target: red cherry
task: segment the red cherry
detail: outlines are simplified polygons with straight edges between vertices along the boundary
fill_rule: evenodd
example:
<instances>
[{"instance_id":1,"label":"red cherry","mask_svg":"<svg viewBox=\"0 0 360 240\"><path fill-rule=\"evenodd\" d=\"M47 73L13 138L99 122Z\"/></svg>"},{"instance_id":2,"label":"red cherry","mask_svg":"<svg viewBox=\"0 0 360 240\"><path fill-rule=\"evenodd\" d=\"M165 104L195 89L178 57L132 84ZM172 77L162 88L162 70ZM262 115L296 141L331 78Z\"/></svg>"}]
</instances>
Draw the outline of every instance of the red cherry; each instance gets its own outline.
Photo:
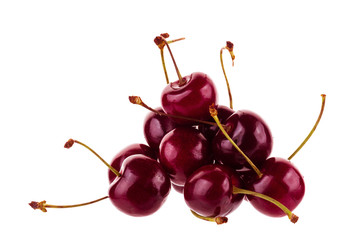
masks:
<instances>
[{"instance_id":1,"label":"red cherry","mask_svg":"<svg viewBox=\"0 0 360 240\"><path fill-rule=\"evenodd\" d=\"M196 170L187 180L184 186L184 196L186 204L194 211L204 217L224 217L237 208L243 200L244 195L240 194L233 194L233 185L241 189L242 185L239 177L231 169L221 165L214 164L204 166Z\"/></svg>"},{"instance_id":2,"label":"red cherry","mask_svg":"<svg viewBox=\"0 0 360 240\"><path fill-rule=\"evenodd\" d=\"M305 184L302 176L297 168L288 160L276 157L272 157L265 161L260 169L263 174L261 178L256 178L256 180L247 184L248 189L271 197L282 203L284 205L291 211L295 209L301 201L305 193ZM280 217L285 216L285 213L280 209L271 203L262 199L250 196L248 196L250 203L259 211L266 215L274 217Z\"/></svg>"},{"instance_id":3,"label":"red cherry","mask_svg":"<svg viewBox=\"0 0 360 240\"><path fill-rule=\"evenodd\" d=\"M228 134L235 143L256 166L261 164L270 155L273 144L272 135L269 128L263 119L258 115L250 111L237 111L221 123L224 124ZM240 169L245 166L250 167L243 155L236 150L233 145L224 135L221 131L218 131L214 138L212 143L215 160L235 169Z\"/></svg>"},{"instance_id":4,"label":"red cherry","mask_svg":"<svg viewBox=\"0 0 360 240\"><path fill-rule=\"evenodd\" d=\"M158 162L146 156L138 154L130 156L124 161L120 171L120 176L113 181L109 188L109 198L115 207L121 211L132 216L146 216L152 214L158 210L165 201L171 188L170 180L166 173Z\"/></svg>"},{"instance_id":5,"label":"red cherry","mask_svg":"<svg viewBox=\"0 0 360 240\"><path fill-rule=\"evenodd\" d=\"M216 134L219 130L218 126L216 125L203 124L199 124L198 128L202 133L208 140L210 142L212 142L213 139ZM220 121L221 122L225 121L228 117L232 115L235 111L232 109L223 105L219 105L215 107L218 113L218 117Z\"/></svg>"},{"instance_id":6,"label":"red cherry","mask_svg":"<svg viewBox=\"0 0 360 240\"><path fill-rule=\"evenodd\" d=\"M204 165L211 164L212 162L211 154L208 142L205 137L201 134L199 130L189 126L182 126L174 129L165 135L161 142L160 147L159 161L169 175L173 183L180 186L184 185L186 180L195 170Z\"/></svg>"},{"instance_id":7,"label":"red cherry","mask_svg":"<svg viewBox=\"0 0 360 240\"><path fill-rule=\"evenodd\" d=\"M155 160L157 159L157 156L155 152L148 146L144 144L139 144L135 143L137 144L132 144L126 147L116 154L112 160L110 164L112 167L118 171L120 171L123 161L129 156L136 154L142 154L151 158ZM114 173L109 168L108 172L108 176L110 184L116 177L116 174Z\"/></svg>"},{"instance_id":8,"label":"red cherry","mask_svg":"<svg viewBox=\"0 0 360 240\"><path fill-rule=\"evenodd\" d=\"M167 85L164 89L161 95L161 103L164 111L168 114L178 115L193 118L201 120L206 120L211 118L208 109L211 104L214 103L216 104L218 100L216 89L214 84L210 77L203 73L197 72L183 78L182 77L182 81L178 80ZM182 123L190 123L183 120L176 119L177 122Z\"/></svg>"},{"instance_id":9,"label":"red cherry","mask_svg":"<svg viewBox=\"0 0 360 240\"><path fill-rule=\"evenodd\" d=\"M174 129L177 125L173 120L166 116L158 114L159 113L154 112L150 112L145 117L143 130L145 138L150 147L157 153L159 152L159 146L162 139L168 132ZM157 112L164 113L164 111L160 107L155 109Z\"/></svg>"}]
</instances>

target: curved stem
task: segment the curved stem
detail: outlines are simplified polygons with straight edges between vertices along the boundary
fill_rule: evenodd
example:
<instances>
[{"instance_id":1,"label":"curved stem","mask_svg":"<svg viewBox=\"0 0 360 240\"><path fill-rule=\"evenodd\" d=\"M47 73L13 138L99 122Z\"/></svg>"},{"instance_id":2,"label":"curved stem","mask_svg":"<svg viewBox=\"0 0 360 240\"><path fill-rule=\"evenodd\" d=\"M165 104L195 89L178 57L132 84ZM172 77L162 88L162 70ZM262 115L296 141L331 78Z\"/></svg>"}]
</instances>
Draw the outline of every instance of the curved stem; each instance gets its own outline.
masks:
<instances>
[{"instance_id":1,"label":"curved stem","mask_svg":"<svg viewBox=\"0 0 360 240\"><path fill-rule=\"evenodd\" d=\"M211 105L209 108L210 113L213 118L224 135L232 144L237 150L239 152L240 152L247 162L253 169L257 174L259 178L261 178L263 174L260 171L255 165L246 155L237 145L231 138L227 133L220 122L220 121L217 116L217 111L214 106L215 105Z\"/></svg>"},{"instance_id":2,"label":"curved stem","mask_svg":"<svg viewBox=\"0 0 360 240\"><path fill-rule=\"evenodd\" d=\"M166 116L171 118L175 118L179 119L186 120L194 122L216 126L218 125L214 122L206 121L192 118L181 116L160 112L152 108L145 104L139 96L129 96L129 100L131 103L139 105L147 109L148 110L153 112L159 115Z\"/></svg>"},{"instance_id":3,"label":"curved stem","mask_svg":"<svg viewBox=\"0 0 360 240\"><path fill-rule=\"evenodd\" d=\"M215 222L219 225L225 223L227 223L228 219L227 217L205 217L200 215L192 210L190 210L193 215L198 218L206 221Z\"/></svg>"},{"instance_id":4,"label":"curved stem","mask_svg":"<svg viewBox=\"0 0 360 240\"><path fill-rule=\"evenodd\" d=\"M178 68L175 60L171 50L168 43L164 37L162 37L166 46L168 49L168 50L173 62L177 75L178 75L179 83L180 86L186 83L185 79L184 81L183 79Z\"/></svg>"},{"instance_id":5,"label":"curved stem","mask_svg":"<svg viewBox=\"0 0 360 240\"><path fill-rule=\"evenodd\" d=\"M163 38L168 37L168 35L161 35L163 36L155 38L154 41L159 48L160 50L161 59L165 76L167 84L169 84L169 80L165 63L164 53L164 49L165 43ZM176 39L168 41L166 42L169 44L182 40L186 39L184 38L180 38Z\"/></svg>"},{"instance_id":6,"label":"curved stem","mask_svg":"<svg viewBox=\"0 0 360 240\"><path fill-rule=\"evenodd\" d=\"M83 206L92 204L103 200L108 198L108 196L107 196L100 198L96 200L84 203L71 205L54 205L46 204L46 201L43 201L39 202L33 201L30 203L29 204L34 210L39 209L44 212L47 212L47 208L71 208Z\"/></svg>"},{"instance_id":7,"label":"curved stem","mask_svg":"<svg viewBox=\"0 0 360 240\"><path fill-rule=\"evenodd\" d=\"M121 175L118 171L109 164L98 154L95 151L85 144L77 140L70 139L65 143L64 147L67 148L73 147L71 146L75 143L76 143L81 145L89 150L101 160L116 176L120 177Z\"/></svg>"},{"instance_id":8,"label":"curved stem","mask_svg":"<svg viewBox=\"0 0 360 240\"><path fill-rule=\"evenodd\" d=\"M285 206L278 201L266 195L252 191L238 188L234 186L233 187L233 193L236 194L243 194L250 195L261 198L274 204L280 208L288 217L291 221L291 222L296 223L299 217L294 214Z\"/></svg>"},{"instance_id":9,"label":"curved stem","mask_svg":"<svg viewBox=\"0 0 360 240\"><path fill-rule=\"evenodd\" d=\"M227 46L221 48L220 53L220 59L221 65L226 82L228 91L230 106L231 109L233 109L232 95L231 92L230 87L227 76L225 70L223 62L223 59L222 54L224 49L227 49L229 52L231 56L232 60L232 65L234 65L235 54L234 56L233 51L233 44L229 41L227 41Z\"/></svg>"},{"instance_id":10,"label":"curved stem","mask_svg":"<svg viewBox=\"0 0 360 240\"><path fill-rule=\"evenodd\" d=\"M322 99L322 103L320 113L315 124L308 135L296 150L292 153L288 159L289 160L291 160L297 153L305 144L310 138L314 132L319 123L323 113L325 107L325 103L326 95L324 94L321 95Z\"/></svg>"}]
</instances>

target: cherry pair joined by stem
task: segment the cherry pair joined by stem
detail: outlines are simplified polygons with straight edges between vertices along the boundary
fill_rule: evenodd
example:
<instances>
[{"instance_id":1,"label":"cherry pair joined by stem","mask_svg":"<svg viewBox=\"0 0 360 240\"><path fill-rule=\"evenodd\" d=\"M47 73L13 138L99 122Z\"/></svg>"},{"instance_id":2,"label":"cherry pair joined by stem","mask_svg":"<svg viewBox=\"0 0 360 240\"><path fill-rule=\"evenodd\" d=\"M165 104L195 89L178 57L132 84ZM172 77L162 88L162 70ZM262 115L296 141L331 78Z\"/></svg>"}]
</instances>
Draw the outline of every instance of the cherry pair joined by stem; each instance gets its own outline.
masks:
<instances>
[{"instance_id":1,"label":"cherry pair joined by stem","mask_svg":"<svg viewBox=\"0 0 360 240\"><path fill-rule=\"evenodd\" d=\"M244 189L243 188L243 184L240 179L234 171L222 165L213 164L204 166L196 170L187 180L184 187L184 198L186 203L192 211L196 213L194 215L202 219L217 222L217 217L222 219L225 217L239 206L244 198L244 194L251 196L251 199L260 199L264 202L285 215L295 224L298 219L298 217L294 214L283 204L275 199L264 194Z\"/></svg>"},{"instance_id":2,"label":"cherry pair joined by stem","mask_svg":"<svg viewBox=\"0 0 360 240\"><path fill-rule=\"evenodd\" d=\"M73 146L74 143L80 144L95 154L113 173L116 177L110 184L108 192L108 196L102 198L88 203L65 206L50 205L45 203L47 201L37 202L32 201L29 205L35 209L39 209L45 212L47 207L55 208L76 207L87 205L93 203L109 198L112 203L116 208L125 213L132 216L147 216L157 211L163 204L167 198L171 188L170 180L167 174L159 163L154 159L143 154L139 154L135 153L138 151L145 153L150 149L145 148L140 144L133 144L121 151L114 159L116 163L114 166L117 167L121 162L121 167L119 171L109 164L103 159L93 150L85 144L76 140L71 139L65 144L65 148L69 148ZM123 158L126 154L129 157ZM113 178L110 174L108 178Z\"/></svg>"}]
</instances>

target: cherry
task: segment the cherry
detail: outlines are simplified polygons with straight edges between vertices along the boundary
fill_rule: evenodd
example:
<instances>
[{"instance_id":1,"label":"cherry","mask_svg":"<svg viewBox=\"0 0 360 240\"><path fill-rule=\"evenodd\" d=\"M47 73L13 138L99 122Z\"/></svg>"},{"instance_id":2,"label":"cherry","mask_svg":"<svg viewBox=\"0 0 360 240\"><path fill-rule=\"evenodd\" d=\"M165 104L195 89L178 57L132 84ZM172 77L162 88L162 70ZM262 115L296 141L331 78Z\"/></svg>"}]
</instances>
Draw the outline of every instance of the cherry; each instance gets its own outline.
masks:
<instances>
[{"instance_id":1,"label":"cherry","mask_svg":"<svg viewBox=\"0 0 360 240\"><path fill-rule=\"evenodd\" d=\"M177 124L167 116L161 115L155 112L151 112L146 115L144 122L144 126L143 130L144 132L144 136L146 140L149 145L154 151L158 153L159 151L159 146L162 139L166 134L177 126ZM164 113L164 112L161 107L154 109L158 112Z\"/></svg>"},{"instance_id":2,"label":"cherry","mask_svg":"<svg viewBox=\"0 0 360 240\"><path fill-rule=\"evenodd\" d=\"M206 139L199 130L189 126L182 126L174 129L165 135L160 144L159 161L169 175L173 183L180 186L184 185L186 180L195 170L204 165L211 164L212 162L212 158L208 141Z\"/></svg>"},{"instance_id":3,"label":"cherry","mask_svg":"<svg viewBox=\"0 0 360 240\"><path fill-rule=\"evenodd\" d=\"M128 157L125 160L120 171L120 176L115 179L110 186L109 191L109 197L114 206L121 211L132 216L147 216L157 211L165 201L171 189L170 179L159 163L144 155L137 154Z\"/></svg>"},{"instance_id":4,"label":"cherry","mask_svg":"<svg viewBox=\"0 0 360 240\"><path fill-rule=\"evenodd\" d=\"M262 174L262 178L253 178L253 181L247 181L248 188L260 193L266 194L276 199L285 205L291 210L295 209L301 201L305 193L305 184L302 176L299 171L290 161L305 144L313 134L321 119L324 110L326 95L322 93L322 103L320 113L312 129L305 139L289 158L285 159L277 157L273 157L266 160L262 165L260 170ZM256 199L249 197L248 199L255 208L264 214L275 217L279 217L284 215L282 212L260 199Z\"/></svg>"},{"instance_id":5,"label":"cherry","mask_svg":"<svg viewBox=\"0 0 360 240\"><path fill-rule=\"evenodd\" d=\"M302 176L299 171L289 160L276 157L272 157L265 161L260 169L263 175L261 178L256 178L254 181L247 184L247 188L253 191L267 195L277 200L287 207L291 211L295 209L301 201L305 193L305 184ZM270 203L261 199L248 196L248 199L255 208L266 215L274 217L281 217L285 215L284 212Z\"/></svg>"},{"instance_id":6,"label":"cherry","mask_svg":"<svg viewBox=\"0 0 360 240\"><path fill-rule=\"evenodd\" d=\"M170 180L167 174L162 167L159 162L149 157L142 154L135 154L128 157L122 163L120 171L118 171L103 159L93 150L85 144L76 140L71 139L65 144L65 148L69 148L73 146L74 143L80 144L92 152L117 176L114 181L110 184L108 197L116 208L125 213L132 216L147 216L157 211L165 201L170 191L171 187Z\"/></svg>"},{"instance_id":7,"label":"cherry","mask_svg":"<svg viewBox=\"0 0 360 240\"><path fill-rule=\"evenodd\" d=\"M168 35L162 35L155 38L155 41L158 46L166 45L168 49L178 76L178 80L170 83L165 87L161 95L161 102L163 110L168 114L184 116L201 120L206 120L210 118L208 111L208 106L213 103L217 103L218 98L215 86L211 78L204 73L196 72L184 77L182 77L176 63L168 43L165 38ZM189 124L192 122L176 119L174 121L184 124Z\"/></svg>"},{"instance_id":8,"label":"cherry","mask_svg":"<svg viewBox=\"0 0 360 240\"><path fill-rule=\"evenodd\" d=\"M236 144L251 160L255 165L259 165L270 155L273 144L272 136L269 128L263 119L258 115L250 111L237 111L221 123L223 123L227 132L230 137ZM214 158L223 164L231 167L235 169L240 169L244 166L249 166L246 162L246 160L242 154L240 154L228 140L220 130L215 136L212 142L212 146L214 153Z\"/></svg>"},{"instance_id":9,"label":"cherry","mask_svg":"<svg viewBox=\"0 0 360 240\"><path fill-rule=\"evenodd\" d=\"M215 86L213 82L208 75L200 72L195 72L177 81L171 83L165 87L161 95L161 103L163 108L166 113L171 114L184 116L198 119L202 120L206 120L210 118L208 111L208 106L213 103L217 103L217 94ZM179 122L184 124L184 121Z\"/></svg>"},{"instance_id":10,"label":"cherry","mask_svg":"<svg viewBox=\"0 0 360 240\"><path fill-rule=\"evenodd\" d=\"M210 142L212 142L213 139L216 134L219 130L218 126L216 125L203 124L199 124L198 128L202 133L208 140ZM235 111L230 108L223 105L219 105L215 107L218 112L218 117L220 121L221 122L225 121L228 117L234 113L234 112Z\"/></svg>"},{"instance_id":11,"label":"cherry","mask_svg":"<svg viewBox=\"0 0 360 240\"><path fill-rule=\"evenodd\" d=\"M136 154L142 154L151 158L155 160L157 159L157 156L155 152L148 146L144 144L139 144L135 143L137 144L132 144L126 147L116 154L112 160L110 164L110 165L118 171L120 171L123 161L129 156ZM109 169L108 174L109 181L110 183L116 178L116 174Z\"/></svg>"},{"instance_id":12,"label":"cherry","mask_svg":"<svg viewBox=\"0 0 360 240\"><path fill-rule=\"evenodd\" d=\"M240 194L233 194L233 185L239 188L243 187L239 177L231 169L221 165L215 164L204 166L196 170L187 180L184 186L184 198L187 205L195 212L205 217L214 217L225 216L227 215L238 207L242 201L244 195Z\"/></svg>"}]
</instances>

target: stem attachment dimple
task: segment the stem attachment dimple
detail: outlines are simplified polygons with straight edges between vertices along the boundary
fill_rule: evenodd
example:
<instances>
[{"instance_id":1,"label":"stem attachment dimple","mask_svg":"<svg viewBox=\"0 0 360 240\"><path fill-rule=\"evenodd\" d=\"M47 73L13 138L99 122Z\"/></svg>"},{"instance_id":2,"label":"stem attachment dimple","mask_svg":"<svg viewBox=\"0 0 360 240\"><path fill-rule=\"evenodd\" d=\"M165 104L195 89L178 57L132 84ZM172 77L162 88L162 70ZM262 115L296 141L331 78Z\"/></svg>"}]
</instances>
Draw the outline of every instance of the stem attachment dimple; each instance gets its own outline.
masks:
<instances>
[{"instance_id":1,"label":"stem attachment dimple","mask_svg":"<svg viewBox=\"0 0 360 240\"><path fill-rule=\"evenodd\" d=\"M65 143L64 147L67 148L71 148L75 142L76 143L79 144L86 148L99 158L116 176L120 177L121 175L118 171L109 164L98 154L92 149L85 144L79 141L71 139L70 139Z\"/></svg>"},{"instance_id":2,"label":"stem attachment dimple","mask_svg":"<svg viewBox=\"0 0 360 240\"><path fill-rule=\"evenodd\" d=\"M321 109L319 115L315 124L308 135L296 150L292 153L288 159L289 160L290 160L294 157L310 138L314 132L319 123L323 113L325 106L326 94L321 94L322 100Z\"/></svg>"},{"instance_id":3,"label":"stem attachment dimple","mask_svg":"<svg viewBox=\"0 0 360 240\"><path fill-rule=\"evenodd\" d=\"M35 210L38 209L44 212L47 212L47 208L71 208L83 206L92 204L103 200L108 198L108 196L106 196L101 198L100 198L96 200L84 203L71 205L53 205L47 204L45 200L40 202L33 201L28 204Z\"/></svg>"},{"instance_id":4,"label":"stem attachment dimple","mask_svg":"<svg viewBox=\"0 0 360 240\"><path fill-rule=\"evenodd\" d=\"M233 187L233 193L236 194L243 194L250 195L261 198L274 204L280 208L288 217L292 223L296 223L298 220L298 216L297 216L294 214L285 206L278 201L266 195L252 191L238 188L234 186Z\"/></svg>"},{"instance_id":5,"label":"stem attachment dimple","mask_svg":"<svg viewBox=\"0 0 360 240\"><path fill-rule=\"evenodd\" d=\"M210 115L211 115L224 135L232 144L237 150L245 159L247 162L253 169L257 174L259 178L261 178L263 174L260 171L244 152L243 152L231 138L227 133L226 131L220 122L220 121L217 115L217 111L215 108L214 104L212 104L209 108Z\"/></svg>"},{"instance_id":6,"label":"stem attachment dimple","mask_svg":"<svg viewBox=\"0 0 360 240\"><path fill-rule=\"evenodd\" d=\"M232 66L234 66L234 62L235 56L233 52L233 46L234 46L232 42L228 41L227 42L225 47L221 48L220 53L220 60L223 72L226 82L228 91L230 106L231 109L233 109L232 95L231 92L230 87L227 76L225 70L223 62L223 56L222 58L223 50L228 50L231 56L232 60Z\"/></svg>"},{"instance_id":7,"label":"stem attachment dimple","mask_svg":"<svg viewBox=\"0 0 360 240\"><path fill-rule=\"evenodd\" d=\"M193 215L198 218L203 220L217 223L219 225L225 223L229 222L227 217L205 217L200 215L192 210L190 210Z\"/></svg>"}]
</instances>

